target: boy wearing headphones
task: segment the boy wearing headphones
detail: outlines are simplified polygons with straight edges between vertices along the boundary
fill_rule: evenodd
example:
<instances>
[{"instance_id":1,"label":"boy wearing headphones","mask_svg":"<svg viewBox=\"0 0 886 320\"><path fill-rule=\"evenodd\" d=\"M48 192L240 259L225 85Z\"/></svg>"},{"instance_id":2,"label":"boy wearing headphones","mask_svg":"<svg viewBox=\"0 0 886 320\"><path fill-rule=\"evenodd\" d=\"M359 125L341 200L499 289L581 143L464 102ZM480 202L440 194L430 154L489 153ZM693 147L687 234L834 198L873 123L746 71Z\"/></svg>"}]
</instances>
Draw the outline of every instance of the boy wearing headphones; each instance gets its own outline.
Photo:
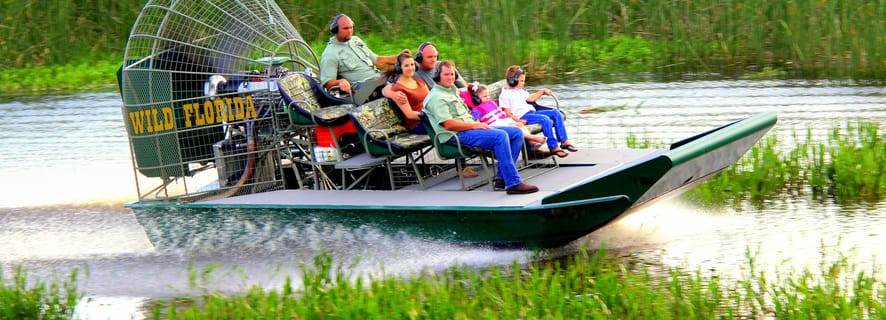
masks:
<instances>
[{"instance_id":1,"label":"boy wearing headphones","mask_svg":"<svg viewBox=\"0 0 886 320\"><path fill-rule=\"evenodd\" d=\"M504 188L508 194L522 194L533 193L539 190L536 186L523 182L517 171L515 163L523 146L523 133L519 128L510 126L496 127L475 120L466 104L459 96L458 90L455 86L456 72L455 67L450 61L442 61L436 69L436 84L424 100L424 111L427 115L435 132L454 131L460 142L467 145L493 151L497 160L498 169L495 178L495 187L499 189ZM447 136L438 135L442 143L446 143Z\"/></svg>"},{"instance_id":2,"label":"boy wearing headphones","mask_svg":"<svg viewBox=\"0 0 886 320\"><path fill-rule=\"evenodd\" d=\"M547 144L551 153L562 158L569 154L564 150L575 152L579 150L569 142L562 114L557 110L537 110L533 104L544 95L553 95L552 90L545 88L541 89L532 94L524 89L526 74L519 66L510 66L506 71L505 77L508 85L502 89L498 99L499 105L505 112L509 116L524 120L529 124L539 123L547 140Z\"/></svg>"},{"instance_id":3,"label":"boy wearing headphones","mask_svg":"<svg viewBox=\"0 0 886 320\"><path fill-rule=\"evenodd\" d=\"M363 103L380 86L384 84L384 78L377 67L392 66L396 61L396 55L388 56L379 56L369 49L365 42L354 34L354 23L347 15L338 14L333 19L329 27L330 31L333 35L321 55L320 68L320 81L327 90L335 86L339 87L341 91L351 93L357 103ZM410 53L409 49L404 49L403 52Z\"/></svg>"}]
</instances>

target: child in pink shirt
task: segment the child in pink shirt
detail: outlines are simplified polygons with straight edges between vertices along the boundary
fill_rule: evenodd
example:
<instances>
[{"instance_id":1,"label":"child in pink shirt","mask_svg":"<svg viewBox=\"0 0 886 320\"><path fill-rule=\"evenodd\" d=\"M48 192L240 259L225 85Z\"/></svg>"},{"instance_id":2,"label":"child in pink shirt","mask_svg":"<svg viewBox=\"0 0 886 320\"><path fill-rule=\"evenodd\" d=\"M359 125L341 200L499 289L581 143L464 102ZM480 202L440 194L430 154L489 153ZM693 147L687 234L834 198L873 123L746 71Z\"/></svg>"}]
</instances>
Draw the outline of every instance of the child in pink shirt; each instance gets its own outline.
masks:
<instances>
[{"instance_id":1,"label":"child in pink shirt","mask_svg":"<svg viewBox=\"0 0 886 320\"><path fill-rule=\"evenodd\" d=\"M526 127L525 120L515 119L507 115L494 101L490 101L487 86L475 82L467 86L467 90L463 90L460 95L470 109L474 118L491 126L514 126L522 129L524 133L524 139L528 142L532 143L532 150L536 150L544 144L547 138L542 135L532 135Z\"/></svg>"}]
</instances>

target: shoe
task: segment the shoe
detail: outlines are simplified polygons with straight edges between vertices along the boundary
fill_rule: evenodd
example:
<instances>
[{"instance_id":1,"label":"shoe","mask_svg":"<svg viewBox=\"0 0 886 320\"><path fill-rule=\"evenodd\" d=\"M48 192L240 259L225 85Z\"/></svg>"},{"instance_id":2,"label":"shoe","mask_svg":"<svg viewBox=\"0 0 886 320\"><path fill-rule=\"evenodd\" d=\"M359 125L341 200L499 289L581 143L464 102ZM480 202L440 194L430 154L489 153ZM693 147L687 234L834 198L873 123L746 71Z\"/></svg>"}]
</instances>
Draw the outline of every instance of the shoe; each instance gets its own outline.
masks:
<instances>
[{"instance_id":1,"label":"shoe","mask_svg":"<svg viewBox=\"0 0 886 320\"><path fill-rule=\"evenodd\" d=\"M465 167L462 172L462 176L465 178L471 178L478 177L479 175L479 173L478 173L471 168L469 167Z\"/></svg>"},{"instance_id":2,"label":"shoe","mask_svg":"<svg viewBox=\"0 0 886 320\"><path fill-rule=\"evenodd\" d=\"M558 150L551 152L558 157L563 158L564 158L569 155L568 154L568 153L562 149L558 149Z\"/></svg>"},{"instance_id":3,"label":"shoe","mask_svg":"<svg viewBox=\"0 0 886 320\"><path fill-rule=\"evenodd\" d=\"M526 194L533 193L539 191L538 187L535 186L530 184L525 183L521 183L521 184L506 189L507 194Z\"/></svg>"},{"instance_id":4,"label":"shoe","mask_svg":"<svg viewBox=\"0 0 886 320\"><path fill-rule=\"evenodd\" d=\"M494 189L499 190L505 189L505 183L503 179L494 179L493 182Z\"/></svg>"},{"instance_id":5,"label":"shoe","mask_svg":"<svg viewBox=\"0 0 886 320\"><path fill-rule=\"evenodd\" d=\"M577 152L578 150L576 147L571 144L562 144L561 147L562 148L567 150L571 152Z\"/></svg>"}]
</instances>

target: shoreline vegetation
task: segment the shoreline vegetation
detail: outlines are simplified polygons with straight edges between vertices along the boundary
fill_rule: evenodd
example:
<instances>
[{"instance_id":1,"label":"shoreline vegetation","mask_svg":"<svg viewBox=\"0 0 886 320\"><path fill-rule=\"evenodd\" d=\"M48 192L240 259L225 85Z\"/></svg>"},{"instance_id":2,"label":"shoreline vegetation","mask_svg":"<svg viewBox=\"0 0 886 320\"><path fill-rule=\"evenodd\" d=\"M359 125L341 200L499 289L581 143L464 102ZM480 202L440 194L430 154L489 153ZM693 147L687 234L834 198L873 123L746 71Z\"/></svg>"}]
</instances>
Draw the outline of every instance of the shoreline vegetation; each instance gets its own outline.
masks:
<instances>
[{"instance_id":1,"label":"shoreline vegetation","mask_svg":"<svg viewBox=\"0 0 886 320\"><path fill-rule=\"evenodd\" d=\"M770 134L760 141L737 163L727 168L703 183L688 191L685 195L697 203L718 206L730 205L734 207L745 205L761 206L771 205L775 202L802 199L820 203L832 203L843 206L874 205L886 199L886 136L880 123L861 120L847 120L843 125L830 128L826 137L814 137L810 128L804 133L794 132L787 143L779 140L788 138Z\"/></svg>"},{"instance_id":2,"label":"shoreline vegetation","mask_svg":"<svg viewBox=\"0 0 886 320\"><path fill-rule=\"evenodd\" d=\"M847 0L843 1L652 0L648 1L575 0L523 1L451 1L360 0L346 3L282 0L277 2L318 55L327 42L329 18L342 11L356 21L358 33L377 53L388 54L432 40L440 47L442 58L455 61L467 77L484 82L496 81L507 65L517 64L533 70L531 82L683 79L693 77L770 79L807 78L886 80L886 1ZM875 271L861 270L837 252L838 257L823 257L818 268L769 274L760 270L751 252L743 275L735 279L709 272L662 268L627 259L581 250L567 261L543 261L520 266L475 269L459 267L407 277L356 278L323 255L303 269L303 285L284 284L281 288L252 288L235 296L212 292L151 305L149 317L166 319L267 318L538 318L780 318L882 318L886 313L886 285ZM0 6L0 95L38 94L70 90L116 90L116 75L131 25L145 1L71 1L27 0L2 2ZM740 161L686 194L709 205L759 205L787 195L841 204L878 203L886 194L886 151L879 123L848 122L818 142L809 132L794 134L792 147L786 149L778 136L770 135ZM85 293L77 290L78 273L44 283L20 267L10 271L0 268L0 318L69 319Z\"/></svg>"},{"instance_id":3,"label":"shoreline vegetation","mask_svg":"<svg viewBox=\"0 0 886 320\"><path fill-rule=\"evenodd\" d=\"M426 270L406 276L353 274L349 267L324 254L301 264L301 283L295 283L288 276L280 287L270 288L251 286L242 293L223 293L203 288L212 284L214 265L202 270L190 270L189 286L203 293L194 296L149 301L142 309L146 317L154 319L309 319L321 318L342 319L364 318L383 319L531 319L539 318L718 319L750 318L805 319L877 319L886 314L886 283L879 280L877 270L854 265L846 255L823 248L820 262L798 269L778 267L776 276L761 268L752 250L745 250L746 264L734 275L719 274L717 270L688 270L684 267L662 267L600 251L581 250L567 258L529 263L477 268L457 265L440 271ZM72 319L76 308L84 294L75 287L77 271L73 271L69 279L53 281L48 285L32 278L25 269L16 268L13 281L0 280L0 319Z\"/></svg>"},{"instance_id":4,"label":"shoreline vegetation","mask_svg":"<svg viewBox=\"0 0 886 320\"><path fill-rule=\"evenodd\" d=\"M355 19L358 34L378 53L392 53L404 48L415 49L420 42L431 41L438 45L442 58L455 61L468 78L484 82L497 80L508 65L519 64L533 71L532 82L604 81L608 79L665 80L692 77L743 78L821 78L883 81L886 70L886 2L859 0L833 1L801 0L785 2L734 0L682 1L678 0L626 1L593 0L589 1L561 0L517 2L477 0L457 3L435 0L421 2L366 0L343 3L313 0L305 1L284 0L276 1L302 35L319 55L328 39L328 19L342 11ZM145 0L100 1L96 0L62 1L26 0L4 2L0 9L0 78L4 84L1 94L21 94L47 91L115 87L115 77L132 23Z\"/></svg>"}]
</instances>

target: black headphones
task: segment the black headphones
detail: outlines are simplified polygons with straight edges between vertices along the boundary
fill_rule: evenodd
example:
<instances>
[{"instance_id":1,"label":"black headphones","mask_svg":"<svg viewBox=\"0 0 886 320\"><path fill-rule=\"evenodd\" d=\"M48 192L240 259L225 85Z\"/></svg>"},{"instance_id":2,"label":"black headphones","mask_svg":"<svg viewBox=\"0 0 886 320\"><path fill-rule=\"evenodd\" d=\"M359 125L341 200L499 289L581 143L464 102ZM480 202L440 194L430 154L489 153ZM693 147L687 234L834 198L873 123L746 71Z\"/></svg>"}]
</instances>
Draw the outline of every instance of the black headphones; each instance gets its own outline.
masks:
<instances>
[{"instance_id":1,"label":"black headphones","mask_svg":"<svg viewBox=\"0 0 886 320\"><path fill-rule=\"evenodd\" d=\"M341 13L339 14L338 14L333 18L332 22L329 27L331 33L333 34L337 34L338 32L338 22L341 17L345 16L345 14Z\"/></svg>"},{"instance_id":2,"label":"black headphones","mask_svg":"<svg viewBox=\"0 0 886 320\"><path fill-rule=\"evenodd\" d=\"M400 60L398 56L394 65L394 69L393 70L394 74L402 74L403 72Z\"/></svg>"},{"instance_id":3,"label":"black headphones","mask_svg":"<svg viewBox=\"0 0 886 320\"><path fill-rule=\"evenodd\" d=\"M434 82L439 83L440 81L441 76L440 76L442 68L443 63L439 62L438 62L435 68L435 73L433 77L432 78Z\"/></svg>"},{"instance_id":4,"label":"black headphones","mask_svg":"<svg viewBox=\"0 0 886 320\"><path fill-rule=\"evenodd\" d=\"M482 102L480 97L475 93L477 92L473 92L472 94L471 92L471 99L473 103L475 106L479 106Z\"/></svg>"},{"instance_id":5,"label":"black headphones","mask_svg":"<svg viewBox=\"0 0 886 320\"><path fill-rule=\"evenodd\" d=\"M507 79L507 82L510 87L514 87L518 84L520 75L523 73L522 69L517 69L513 75Z\"/></svg>"},{"instance_id":6,"label":"black headphones","mask_svg":"<svg viewBox=\"0 0 886 320\"><path fill-rule=\"evenodd\" d=\"M424 42L419 46L417 51L414 56L414 59L416 63L422 63L423 58L422 53L423 49L428 46L434 44L430 42Z\"/></svg>"}]
</instances>

